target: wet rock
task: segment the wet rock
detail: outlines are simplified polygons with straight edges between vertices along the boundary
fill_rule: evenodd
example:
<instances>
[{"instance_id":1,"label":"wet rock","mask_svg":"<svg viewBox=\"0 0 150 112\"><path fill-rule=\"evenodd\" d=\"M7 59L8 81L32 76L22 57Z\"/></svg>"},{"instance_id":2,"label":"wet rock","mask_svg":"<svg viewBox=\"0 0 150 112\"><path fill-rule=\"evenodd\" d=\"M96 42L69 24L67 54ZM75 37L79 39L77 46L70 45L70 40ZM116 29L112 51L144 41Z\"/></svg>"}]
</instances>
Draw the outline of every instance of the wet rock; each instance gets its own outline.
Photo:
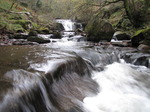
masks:
<instances>
[{"instance_id":1,"label":"wet rock","mask_svg":"<svg viewBox=\"0 0 150 112\"><path fill-rule=\"evenodd\" d=\"M27 40L32 42L36 42L40 44L45 43L49 43L51 41L48 39L36 36L29 36L27 39Z\"/></svg>"},{"instance_id":2,"label":"wet rock","mask_svg":"<svg viewBox=\"0 0 150 112\"><path fill-rule=\"evenodd\" d=\"M124 32L118 31L116 32L115 32L112 39L117 40L130 40L130 35Z\"/></svg>"},{"instance_id":3,"label":"wet rock","mask_svg":"<svg viewBox=\"0 0 150 112\"><path fill-rule=\"evenodd\" d=\"M18 33L16 34L10 35L9 38L12 39L27 39L28 35L23 33Z\"/></svg>"},{"instance_id":4,"label":"wet rock","mask_svg":"<svg viewBox=\"0 0 150 112\"><path fill-rule=\"evenodd\" d=\"M150 51L150 46L142 44L141 43L138 47L138 50L143 51Z\"/></svg>"},{"instance_id":5,"label":"wet rock","mask_svg":"<svg viewBox=\"0 0 150 112\"><path fill-rule=\"evenodd\" d=\"M36 42L32 42L24 40L16 40L15 42L15 39L12 43L12 45L38 45L38 43Z\"/></svg>"},{"instance_id":6,"label":"wet rock","mask_svg":"<svg viewBox=\"0 0 150 112\"><path fill-rule=\"evenodd\" d=\"M53 34L51 37L51 38L56 39L61 39L61 35L60 32L55 31L51 34Z\"/></svg>"},{"instance_id":7,"label":"wet rock","mask_svg":"<svg viewBox=\"0 0 150 112\"><path fill-rule=\"evenodd\" d=\"M135 65L145 66L149 68L150 68L150 54L138 53L124 53L126 54L122 54L121 58L123 58L127 63L131 63Z\"/></svg>"}]
</instances>

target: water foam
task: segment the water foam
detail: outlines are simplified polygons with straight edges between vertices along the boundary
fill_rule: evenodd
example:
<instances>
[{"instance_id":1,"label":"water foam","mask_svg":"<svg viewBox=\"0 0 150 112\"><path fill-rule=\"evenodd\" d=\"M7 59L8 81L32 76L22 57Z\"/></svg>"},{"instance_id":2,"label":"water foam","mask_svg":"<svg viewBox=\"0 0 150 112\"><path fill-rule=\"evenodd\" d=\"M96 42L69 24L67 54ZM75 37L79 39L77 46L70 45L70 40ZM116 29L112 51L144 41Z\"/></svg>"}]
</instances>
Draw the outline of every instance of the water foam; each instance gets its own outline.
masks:
<instances>
[{"instance_id":1,"label":"water foam","mask_svg":"<svg viewBox=\"0 0 150 112\"><path fill-rule=\"evenodd\" d=\"M105 70L101 72L93 72L93 79L98 83L100 87L100 91L98 95L94 97L87 97L83 100L84 104L84 105L89 111L90 112L150 112L150 105L149 107L150 101L149 95L150 93L149 88L148 88L141 84L143 83L141 81L137 80L139 76L145 75L149 75L147 74L143 74L140 72L132 68L128 65L124 63L113 63L113 64L106 66Z\"/></svg>"}]
</instances>

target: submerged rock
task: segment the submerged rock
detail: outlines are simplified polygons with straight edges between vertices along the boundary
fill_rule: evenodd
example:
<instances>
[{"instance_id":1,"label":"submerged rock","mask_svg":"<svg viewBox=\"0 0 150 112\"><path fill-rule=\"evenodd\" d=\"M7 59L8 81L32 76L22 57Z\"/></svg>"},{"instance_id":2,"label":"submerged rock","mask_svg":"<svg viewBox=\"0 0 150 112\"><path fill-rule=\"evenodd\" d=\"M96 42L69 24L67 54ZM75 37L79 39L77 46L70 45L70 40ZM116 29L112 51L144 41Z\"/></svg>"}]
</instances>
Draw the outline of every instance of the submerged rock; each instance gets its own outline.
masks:
<instances>
[{"instance_id":1,"label":"submerged rock","mask_svg":"<svg viewBox=\"0 0 150 112\"><path fill-rule=\"evenodd\" d=\"M36 36L29 36L27 39L27 40L32 42L36 42L40 44L45 43L49 43L51 41L48 39Z\"/></svg>"}]
</instances>

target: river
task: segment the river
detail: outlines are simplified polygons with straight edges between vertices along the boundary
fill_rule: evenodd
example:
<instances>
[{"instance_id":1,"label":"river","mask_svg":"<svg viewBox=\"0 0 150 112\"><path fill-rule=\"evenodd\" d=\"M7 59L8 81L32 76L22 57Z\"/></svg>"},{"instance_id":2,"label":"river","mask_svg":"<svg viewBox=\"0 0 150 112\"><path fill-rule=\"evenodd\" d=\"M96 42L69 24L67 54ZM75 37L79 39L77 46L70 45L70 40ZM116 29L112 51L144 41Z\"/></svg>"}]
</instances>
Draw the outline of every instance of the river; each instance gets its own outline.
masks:
<instances>
[{"instance_id":1,"label":"river","mask_svg":"<svg viewBox=\"0 0 150 112\"><path fill-rule=\"evenodd\" d=\"M29 46L30 45L22 46L0 46L0 112L150 112L150 74L149 61L150 53L139 53L136 49L132 48L120 47L115 47L111 45L105 45L97 46L88 42L82 40L80 35L73 36L71 40L67 37L68 33L64 33L64 38L56 40L56 42L52 42L48 44ZM145 59L144 61L140 62L141 57ZM147 63L149 64L143 64L143 62Z\"/></svg>"}]
</instances>

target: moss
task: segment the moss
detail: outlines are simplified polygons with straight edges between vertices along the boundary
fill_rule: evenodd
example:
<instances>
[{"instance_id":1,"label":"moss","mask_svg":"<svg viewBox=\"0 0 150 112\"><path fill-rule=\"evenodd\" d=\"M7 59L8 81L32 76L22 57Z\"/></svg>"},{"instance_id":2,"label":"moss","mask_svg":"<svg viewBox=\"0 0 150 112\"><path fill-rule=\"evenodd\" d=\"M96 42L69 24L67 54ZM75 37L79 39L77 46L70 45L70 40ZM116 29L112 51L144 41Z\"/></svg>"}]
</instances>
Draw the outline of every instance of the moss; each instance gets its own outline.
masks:
<instances>
[{"instance_id":1,"label":"moss","mask_svg":"<svg viewBox=\"0 0 150 112\"><path fill-rule=\"evenodd\" d=\"M11 20L10 22L12 23L21 25L25 30L29 29L29 26L27 26L32 24L31 21L27 20Z\"/></svg>"},{"instance_id":2,"label":"moss","mask_svg":"<svg viewBox=\"0 0 150 112\"><path fill-rule=\"evenodd\" d=\"M21 31L24 32L25 31L23 27L19 24L7 24L6 28L10 31L17 32Z\"/></svg>"},{"instance_id":3,"label":"moss","mask_svg":"<svg viewBox=\"0 0 150 112\"><path fill-rule=\"evenodd\" d=\"M135 33L132 37L132 45L136 47L140 45L141 43L147 45L149 45L150 47L150 28L146 28L146 29L139 30L135 32Z\"/></svg>"},{"instance_id":4,"label":"moss","mask_svg":"<svg viewBox=\"0 0 150 112\"><path fill-rule=\"evenodd\" d=\"M0 21L0 29L1 29L7 26L7 22L3 21Z\"/></svg>"},{"instance_id":5,"label":"moss","mask_svg":"<svg viewBox=\"0 0 150 112\"><path fill-rule=\"evenodd\" d=\"M6 1L4 3L4 0L0 0L0 7L7 10L8 8L9 10L11 6L10 2Z\"/></svg>"},{"instance_id":6,"label":"moss","mask_svg":"<svg viewBox=\"0 0 150 112\"><path fill-rule=\"evenodd\" d=\"M142 29L135 32L135 33L132 37L132 38L141 34L146 32L150 31L150 28L145 28L147 29Z\"/></svg>"}]
</instances>

